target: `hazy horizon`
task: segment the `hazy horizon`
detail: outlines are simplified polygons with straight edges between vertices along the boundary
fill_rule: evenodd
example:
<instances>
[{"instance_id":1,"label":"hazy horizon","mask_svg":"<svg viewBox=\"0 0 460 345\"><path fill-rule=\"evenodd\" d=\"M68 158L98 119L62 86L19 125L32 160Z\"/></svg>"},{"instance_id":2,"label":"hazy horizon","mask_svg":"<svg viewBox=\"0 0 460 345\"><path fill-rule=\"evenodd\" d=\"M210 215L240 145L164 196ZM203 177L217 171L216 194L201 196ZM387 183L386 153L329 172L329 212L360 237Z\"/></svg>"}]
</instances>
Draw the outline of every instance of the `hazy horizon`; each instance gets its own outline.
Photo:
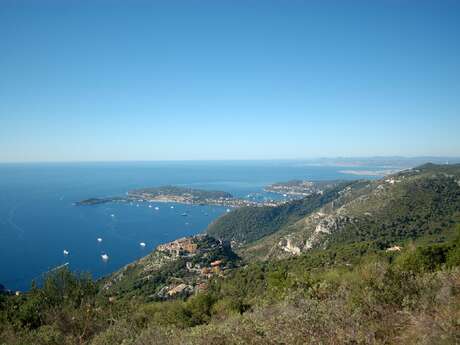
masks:
<instances>
[{"instance_id":1,"label":"hazy horizon","mask_svg":"<svg viewBox=\"0 0 460 345\"><path fill-rule=\"evenodd\" d=\"M388 156L335 156L289 158L259 158L241 159L237 158L233 159L159 159L131 160L127 159L123 160L65 160L60 161L54 160L30 161L0 161L0 164L23 164L58 163L137 163L172 162L170 163L179 162L312 162L310 163L325 161L323 162L348 161L356 161L363 160L372 162L373 161L386 160L395 161L399 160L408 161L419 161L432 162L429 160L433 160L437 163L447 160L453 160L455 163L460 160L460 156L406 156L390 155Z\"/></svg>"}]
</instances>

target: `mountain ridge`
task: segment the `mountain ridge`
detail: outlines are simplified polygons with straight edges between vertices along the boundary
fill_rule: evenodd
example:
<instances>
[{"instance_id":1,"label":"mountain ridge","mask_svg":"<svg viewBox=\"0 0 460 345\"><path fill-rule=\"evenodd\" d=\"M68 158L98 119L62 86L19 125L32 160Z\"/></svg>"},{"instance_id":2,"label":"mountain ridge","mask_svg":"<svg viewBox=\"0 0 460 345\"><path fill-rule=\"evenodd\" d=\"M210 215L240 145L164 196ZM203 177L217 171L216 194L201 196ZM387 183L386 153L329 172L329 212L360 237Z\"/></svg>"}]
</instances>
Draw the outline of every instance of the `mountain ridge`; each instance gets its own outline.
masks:
<instances>
[{"instance_id":1,"label":"mountain ridge","mask_svg":"<svg viewBox=\"0 0 460 345\"><path fill-rule=\"evenodd\" d=\"M381 249L402 241L440 232L450 222L457 222L460 218L460 164L448 165L425 164L416 168L405 170L378 180L356 183L343 189L337 198L301 219L284 227L277 232L260 239L257 243L249 244L239 252L244 258L264 257L259 252L264 252L266 258L281 257L288 255L297 255L315 247L326 247L330 244L339 242L343 243L352 242L373 241L375 245Z\"/></svg>"}]
</instances>

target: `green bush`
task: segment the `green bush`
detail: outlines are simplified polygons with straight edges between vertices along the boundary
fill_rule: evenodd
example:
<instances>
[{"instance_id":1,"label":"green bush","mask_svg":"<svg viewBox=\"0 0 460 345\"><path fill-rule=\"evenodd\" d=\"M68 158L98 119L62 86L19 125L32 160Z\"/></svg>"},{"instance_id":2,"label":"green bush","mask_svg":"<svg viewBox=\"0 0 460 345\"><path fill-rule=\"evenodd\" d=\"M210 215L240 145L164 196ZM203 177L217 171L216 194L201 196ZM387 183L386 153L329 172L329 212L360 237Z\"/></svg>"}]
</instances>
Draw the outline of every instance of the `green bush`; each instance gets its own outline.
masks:
<instances>
[{"instance_id":1,"label":"green bush","mask_svg":"<svg viewBox=\"0 0 460 345\"><path fill-rule=\"evenodd\" d=\"M420 272L433 271L440 268L444 264L446 263L450 247L447 245L430 245L428 246L418 247L414 249L410 249L401 254L396 260L397 265L403 270L407 271L416 272Z\"/></svg>"},{"instance_id":2,"label":"green bush","mask_svg":"<svg viewBox=\"0 0 460 345\"><path fill-rule=\"evenodd\" d=\"M133 320L138 327L145 327L150 324L161 326L171 325L182 328L190 326L190 322L189 315L186 310L185 302L178 300L174 301L158 302L145 304L139 307L139 308L133 316Z\"/></svg>"},{"instance_id":3,"label":"green bush","mask_svg":"<svg viewBox=\"0 0 460 345\"><path fill-rule=\"evenodd\" d=\"M211 317L211 313L213 305L216 301L216 298L210 294L204 293L200 293L190 298L186 303L186 313L189 317L189 322L190 326L200 325L209 321Z\"/></svg>"}]
</instances>

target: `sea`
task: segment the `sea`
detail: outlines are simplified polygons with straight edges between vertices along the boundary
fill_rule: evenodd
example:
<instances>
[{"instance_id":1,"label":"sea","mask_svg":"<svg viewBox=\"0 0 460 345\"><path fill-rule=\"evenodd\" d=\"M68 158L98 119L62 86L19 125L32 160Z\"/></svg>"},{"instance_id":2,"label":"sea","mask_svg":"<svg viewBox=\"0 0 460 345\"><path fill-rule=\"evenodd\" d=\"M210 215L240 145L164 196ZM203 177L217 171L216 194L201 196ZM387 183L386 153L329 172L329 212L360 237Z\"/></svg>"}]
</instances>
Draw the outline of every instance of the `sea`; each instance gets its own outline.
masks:
<instances>
[{"instance_id":1,"label":"sea","mask_svg":"<svg viewBox=\"0 0 460 345\"><path fill-rule=\"evenodd\" d=\"M226 207L156 203L111 203L88 206L75 206L74 202L88 198L123 195L129 190L137 188L173 185L203 189L227 191L238 197L272 198L263 192L264 185L294 179L318 180L372 178L376 176L364 176L370 167L359 167L365 172L361 175L349 174L341 166L325 166L310 164L299 161L166 161L162 162L43 163L0 164L0 284L13 291L23 291L30 288L32 279L39 283L43 275L62 265L66 265L72 270L78 272L89 272L93 278L100 278L149 253L158 245L178 238L203 232L212 221L227 212ZM101 259L103 254L108 255L108 260Z\"/></svg>"}]
</instances>

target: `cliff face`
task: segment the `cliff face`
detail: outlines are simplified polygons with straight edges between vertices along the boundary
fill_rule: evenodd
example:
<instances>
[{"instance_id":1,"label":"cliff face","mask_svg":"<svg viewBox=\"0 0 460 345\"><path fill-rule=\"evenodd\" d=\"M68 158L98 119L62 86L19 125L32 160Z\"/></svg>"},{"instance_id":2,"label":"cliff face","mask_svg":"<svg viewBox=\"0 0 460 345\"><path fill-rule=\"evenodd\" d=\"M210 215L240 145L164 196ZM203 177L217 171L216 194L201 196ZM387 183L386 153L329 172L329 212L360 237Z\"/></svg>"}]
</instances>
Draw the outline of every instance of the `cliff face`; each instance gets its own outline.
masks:
<instances>
[{"instance_id":1,"label":"cliff face","mask_svg":"<svg viewBox=\"0 0 460 345\"><path fill-rule=\"evenodd\" d=\"M131 296L136 295L155 300L188 295L201 290L206 289L208 280L214 276L224 275L226 270L237 266L240 260L226 243L206 235L198 235L191 237L186 237L158 246L153 252L137 261L124 267L107 278L101 281L104 293L111 296Z\"/></svg>"}]
</instances>

